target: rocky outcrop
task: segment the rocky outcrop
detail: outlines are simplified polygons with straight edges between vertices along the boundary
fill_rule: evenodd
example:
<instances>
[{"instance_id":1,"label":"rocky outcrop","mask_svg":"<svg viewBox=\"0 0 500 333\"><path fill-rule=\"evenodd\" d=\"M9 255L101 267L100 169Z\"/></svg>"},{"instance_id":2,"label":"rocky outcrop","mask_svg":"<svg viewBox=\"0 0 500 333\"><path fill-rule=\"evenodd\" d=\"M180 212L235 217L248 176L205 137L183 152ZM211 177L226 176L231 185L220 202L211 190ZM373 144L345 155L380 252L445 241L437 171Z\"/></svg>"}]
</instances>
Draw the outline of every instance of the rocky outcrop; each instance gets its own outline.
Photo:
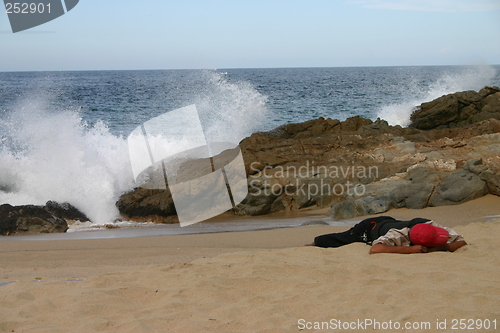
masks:
<instances>
[{"instance_id":1,"label":"rocky outcrop","mask_svg":"<svg viewBox=\"0 0 500 333\"><path fill-rule=\"evenodd\" d=\"M430 102L421 104L413 113L410 119L412 122L409 127L425 130L440 128L461 127L492 118L496 119L500 119L500 89L497 87L486 87L478 92L472 91L467 91L446 95Z\"/></svg>"},{"instance_id":2,"label":"rocky outcrop","mask_svg":"<svg viewBox=\"0 0 500 333\"><path fill-rule=\"evenodd\" d=\"M116 204L124 219L139 221L147 221L161 223L177 223L178 221L175 208L170 191L169 190L153 189L138 188L133 191L127 193L121 196Z\"/></svg>"},{"instance_id":3,"label":"rocky outcrop","mask_svg":"<svg viewBox=\"0 0 500 333\"><path fill-rule=\"evenodd\" d=\"M65 232L67 231L68 227L66 220L55 216L40 206L29 205L19 206L12 206L8 204L0 205L0 235L11 235L19 233L42 233Z\"/></svg>"},{"instance_id":4,"label":"rocky outcrop","mask_svg":"<svg viewBox=\"0 0 500 333\"><path fill-rule=\"evenodd\" d=\"M255 174L267 167L273 167L286 165L294 163L302 165L307 161L311 164L320 165L331 162L349 162L354 157L360 157L359 152L378 146L382 143L388 142L395 136L416 134L420 131L409 128L402 128L398 126L389 126L385 120L373 121L356 116L341 122L336 120L320 118L297 124L284 125L266 133L256 133L245 139L240 143L248 175ZM367 140L368 136L378 140ZM374 158L367 157L367 161Z\"/></svg>"},{"instance_id":5,"label":"rocky outcrop","mask_svg":"<svg viewBox=\"0 0 500 333\"><path fill-rule=\"evenodd\" d=\"M78 221L83 222L89 221L86 215L81 212L69 203L60 203L53 201L48 201L45 206L26 205L16 206L12 206L8 204L4 204L0 206L0 235L12 235L22 233L61 233L68 231L68 222Z\"/></svg>"},{"instance_id":6,"label":"rocky outcrop","mask_svg":"<svg viewBox=\"0 0 500 333\"><path fill-rule=\"evenodd\" d=\"M286 210L295 210L311 206L330 207L329 215L339 219L384 212L391 208L406 207L416 209L431 206L458 204L489 193L500 195L500 123L498 98L500 94L500 88L487 87L478 92L465 92L444 96L432 102L423 104L412 116L413 123L410 127L390 126L383 120L373 121L359 117L350 118L344 121L320 118L297 124L283 125L270 132L253 134L240 143L248 179L249 193L245 200L234 208L233 212L238 215L260 215ZM125 218L141 221L176 222L174 205L169 190L148 190L139 188L119 198L117 205Z\"/></svg>"},{"instance_id":7,"label":"rocky outcrop","mask_svg":"<svg viewBox=\"0 0 500 333\"><path fill-rule=\"evenodd\" d=\"M459 204L483 196L488 193L495 194L496 184L500 178L499 174L483 164L481 159L467 161L458 171L449 172L454 162L448 161L448 166L444 163L429 164L421 163L409 168L406 172L400 173L394 176L366 186L367 191L361 196L346 196L342 201L331 208L326 214L336 219L344 219L373 214L383 213L393 208L400 208L404 207L412 209ZM474 172L470 171L472 167Z\"/></svg>"},{"instance_id":8,"label":"rocky outcrop","mask_svg":"<svg viewBox=\"0 0 500 333\"><path fill-rule=\"evenodd\" d=\"M269 166L255 154L256 161L250 168L249 185L253 196L239 205L235 212L242 215L264 214L282 210L293 210L315 205L319 208L333 206L328 214L337 219L380 213L392 208L408 207L413 209L461 203L489 193L497 194L499 188L496 174L500 143L500 121L492 119L463 128L412 132L407 129L396 128L391 132L373 133L374 123L365 126L350 134L344 133L336 137L331 146L339 141L350 142L351 145L338 146L334 151L316 149L315 154L301 154L297 148L292 162ZM488 166L476 167L475 172L460 169L471 157L488 158ZM279 150L272 155L280 157ZM300 160L305 155L307 160ZM267 149L273 151L272 145Z\"/></svg>"},{"instance_id":9,"label":"rocky outcrop","mask_svg":"<svg viewBox=\"0 0 500 333\"><path fill-rule=\"evenodd\" d=\"M75 207L68 203L59 203L55 201L48 201L44 207L45 210L57 217L64 219L68 221L75 221L86 222L90 221L89 218Z\"/></svg>"},{"instance_id":10,"label":"rocky outcrop","mask_svg":"<svg viewBox=\"0 0 500 333\"><path fill-rule=\"evenodd\" d=\"M393 134L416 134L420 131L413 129L404 129L398 126L392 127L382 120L373 121L359 117L354 117L342 122L337 120L319 118L304 123L284 125L268 133L256 133L242 141L240 145L248 177L249 196L232 211L238 215L260 215L278 211L299 209L315 205L325 208L335 202L335 197L331 195L332 191L338 192L346 190L356 183L370 183L394 171L393 167L386 168L380 156L359 154L358 152L370 148L376 147L382 142L391 142ZM125 219L171 223L177 222L175 215L175 207L169 190L156 190L138 188L121 196L117 202L117 206ZM377 137L379 141L365 139L366 135ZM355 160L361 161L353 166Z\"/></svg>"}]
</instances>

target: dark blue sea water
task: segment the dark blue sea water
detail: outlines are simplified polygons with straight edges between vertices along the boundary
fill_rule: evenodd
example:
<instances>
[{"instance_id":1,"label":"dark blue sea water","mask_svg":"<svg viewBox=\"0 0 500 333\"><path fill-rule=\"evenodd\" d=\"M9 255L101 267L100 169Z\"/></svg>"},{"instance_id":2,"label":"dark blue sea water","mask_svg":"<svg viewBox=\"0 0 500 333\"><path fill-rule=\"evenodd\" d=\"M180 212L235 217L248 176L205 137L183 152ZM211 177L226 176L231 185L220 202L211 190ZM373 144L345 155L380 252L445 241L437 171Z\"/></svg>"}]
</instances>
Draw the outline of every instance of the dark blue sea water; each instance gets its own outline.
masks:
<instances>
[{"instance_id":1,"label":"dark blue sea water","mask_svg":"<svg viewBox=\"0 0 500 333\"><path fill-rule=\"evenodd\" d=\"M487 85L500 85L500 66L481 66L324 68L188 70L46 72L14 72L0 73L0 204L43 204L48 200L72 203L99 224L114 221L118 213L114 204L119 195L133 187L126 138L133 129L150 119L171 110L196 103L208 139L237 142L254 132L270 130L282 124L303 121L323 116L342 120L357 115L373 119L381 117L393 124L407 125L412 107L447 93L472 89L477 90Z\"/></svg>"}]
</instances>

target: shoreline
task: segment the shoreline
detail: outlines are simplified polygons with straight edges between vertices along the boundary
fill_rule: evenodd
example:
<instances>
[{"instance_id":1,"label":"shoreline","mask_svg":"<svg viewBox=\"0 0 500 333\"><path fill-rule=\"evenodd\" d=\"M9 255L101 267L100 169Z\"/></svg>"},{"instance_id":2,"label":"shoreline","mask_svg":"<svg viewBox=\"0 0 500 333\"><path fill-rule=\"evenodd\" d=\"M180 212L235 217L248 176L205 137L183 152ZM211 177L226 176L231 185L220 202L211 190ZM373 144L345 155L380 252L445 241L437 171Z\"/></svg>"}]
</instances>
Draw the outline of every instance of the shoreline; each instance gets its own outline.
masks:
<instances>
[{"instance_id":1,"label":"shoreline","mask_svg":"<svg viewBox=\"0 0 500 333\"><path fill-rule=\"evenodd\" d=\"M281 212L260 216L236 216L229 213L225 213L206 221L183 227L178 224L171 224L139 223L129 226L107 229L104 225L102 229L96 229L93 225L91 228L63 233L33 234L24 234L0 237L0 243L7 241L46 241L100 239L182 236L242 232L246 232L315 226L333 227L345 229L370 216L389 215L401 220L408 220L418 216L423 218L427 214L439 223L449 227L454 227L458 225L466 225L469 221L486 222L489 216L494 217L498 215L494 208L500 206L500 197L489 195L458 205L451 206L429 207L420 210L403 208L391 210L385 213L360 217L337 221L325 215L329 208L316 209L313 207L298 211L286 212ZM448 211L452 208L459 213L450 218Z\"/></svg>"},{"instance_id":2,"label":"shoreline","mask_svg":"<svg viewBox=\"0 0 500 333\"><path fill-rule=\"evenodd\" d=\"M272 228L265 228L254 230L241 230L217 232L159 235L142 235L138 234L128 237L102 237L74 239L47 239L47 241L41 241L36 237L43 234L37 234L13 236L7 236L0 238L0 253L20 251L26 248L33 249L55 249L60 250L69 249L76 243L80 249L91 249L95 245L104 244L108 248L130 242L141 247L189 247L195 244L194 248L202 246L207 247L221 247L236 248L240 245L244 248L283 248L303 245L300 241L292 241L288 239L281 239L279 243L267 244L258 237L252 237L255 233L266 234L301 234L308 236L319 230L327 232L334 232L346 230L356 223L370 216L364 216L356 219L336 223L327 217L322 218L330 225L312 225ZM459 226L466 226L472 223L490 223L499 219L498 208L500 204L500 197L492 195L485 196L456 206L429 207L419 210L415 210L404 208L394 209L382 214L370 215L375 216L388 215L403 220L408 220L418 216L431 219L442 225L452 228ZM92 231L88 232L78 232L69 234L79 234L96 235L104 231ZM48 236L65 236L60 232L59 234L44 234ZM264 216L257 220L264 222L269 219ZM242 239L239 244L231 239ZM149 229L140 227L130 229ZM86 246L87 241L90 245ZM294 213L289 215L298 215ZM308 216L312 215L308 212Z\"/></svg>"}]
</instances>

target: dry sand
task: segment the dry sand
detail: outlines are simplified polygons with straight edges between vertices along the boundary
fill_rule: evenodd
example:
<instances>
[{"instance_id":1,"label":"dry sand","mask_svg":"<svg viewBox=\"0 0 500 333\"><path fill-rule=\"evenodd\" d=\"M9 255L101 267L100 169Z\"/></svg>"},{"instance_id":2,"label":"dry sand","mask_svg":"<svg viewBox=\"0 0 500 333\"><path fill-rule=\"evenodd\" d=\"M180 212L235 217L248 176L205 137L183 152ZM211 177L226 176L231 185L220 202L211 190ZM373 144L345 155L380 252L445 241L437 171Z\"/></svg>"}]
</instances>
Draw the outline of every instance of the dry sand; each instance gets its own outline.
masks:
<instances>
[{"instance_id":1,"label":"dry sand","mask_svg":"<svg viewBox=\"0 0 500 333\"><path fill-rule=\"evenodd\" d=\"M403 219L419 216L433 219L462 233L469 245L453 253L436 253L408 255L392 254L368 255L368 245L358 243L335 249L300 247L322 233L346 230L342 227L312 226L288 229L213 234L112 239L41 241L13 241L3 238L0 243L0 332L296 332L300 331L351 332L500 332L500 255L498 236L500 232L500 198L489 195L462 205L414 210L395 210L385 214ZM476 325L489 323L490 330L478 329ZM395 329L399 326L411 325L409 330ZM460 324L466 324L467 329L461 329ZM325 330L313 329L319 325Z\"/></svg>"}]
</instances>

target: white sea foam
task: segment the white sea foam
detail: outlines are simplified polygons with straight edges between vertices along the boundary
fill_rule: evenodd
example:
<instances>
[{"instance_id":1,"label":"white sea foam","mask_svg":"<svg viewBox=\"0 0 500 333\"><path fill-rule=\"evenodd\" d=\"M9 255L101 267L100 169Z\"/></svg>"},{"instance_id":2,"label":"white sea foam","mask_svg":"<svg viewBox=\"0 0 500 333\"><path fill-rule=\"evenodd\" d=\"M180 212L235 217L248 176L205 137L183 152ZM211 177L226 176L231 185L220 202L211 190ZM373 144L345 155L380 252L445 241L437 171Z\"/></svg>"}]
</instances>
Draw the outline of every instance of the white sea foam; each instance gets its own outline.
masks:
<instances>
[{"instance_id":1,"label":"white sea foam","mask_svg":"<svg viewBox=\"0 0 500 333\"><path fill-rule=\"evenodd\" d=\"M12 114L7 121L2 122L3 131L2 135L4 143L0 152L0 202L14 205L27 204L43 205L47 201L69 202L86 214L93 221L100 224L112 221L119 215L115 204L116 198L124 191L131 188L132 180L127 151L126 142L123 138L112 135L103 123L99 122L91 128L87 126L76 111L47 112L41 103L31 101Z\"/></svg>"},{"instance_id":2,"label":"white sea foam","mask_svg":"<svg viewBox=\"0 0 500 333\"><path fill-rule=\"evenodd\" d=\"M206 142L225 142L238 143L243 139L259 129L268 112L266 105L267 97L261 94L249 83L244 81L232 82L227 81L224 73L219 73L211 71L203 72L206 82L204 89L196 96L192 102L196 105L205 134Z\"/></svg>"},{"instance_id":3,"label":"white sea foam","mask_svg":"<svg viewBox=\"0 0 500 333\"><path fill-rule=\"evenodd\" d=\"M96 224L105 224L113 222L120 215L115 204L121 194L132 189L134 185L126 138L112 134L106 124L99 122L92 126L87 125L77 110L54 111L48 106L51 95L41 98L37 95L23 102L12 112L0 118L0 204L7 203L14 205L29 204L43 205L49 200L70 203L83 212ZM228 83L221 74L206 72L203 87L190 103L196 103L208 142L223 141L237 143L257 128L266 110L265 104L266 98L258 93L251 85L244 82Z\"/></svg>"},{"instance_id":4,"label":"white sea foam","mask_svg":"<svg viewBox=\"0 0 500 333\"><path fill-rule=\"evenodd\" d=\"M410 84L410 92L408 92L412 97L405 101L383 106L378 112L377 117L386 120L389 124L405 126L409 125L411 114L414 108L424 102L430 101L444 95L461 91L472 90L479 90L485 86L490 85L496 74L496 70L491 66L485 64L480 66L469 67L466 69L461 69L460 71L446 74L428 86L419 86L415 83Z\"/></svg>"}]
</instances>

